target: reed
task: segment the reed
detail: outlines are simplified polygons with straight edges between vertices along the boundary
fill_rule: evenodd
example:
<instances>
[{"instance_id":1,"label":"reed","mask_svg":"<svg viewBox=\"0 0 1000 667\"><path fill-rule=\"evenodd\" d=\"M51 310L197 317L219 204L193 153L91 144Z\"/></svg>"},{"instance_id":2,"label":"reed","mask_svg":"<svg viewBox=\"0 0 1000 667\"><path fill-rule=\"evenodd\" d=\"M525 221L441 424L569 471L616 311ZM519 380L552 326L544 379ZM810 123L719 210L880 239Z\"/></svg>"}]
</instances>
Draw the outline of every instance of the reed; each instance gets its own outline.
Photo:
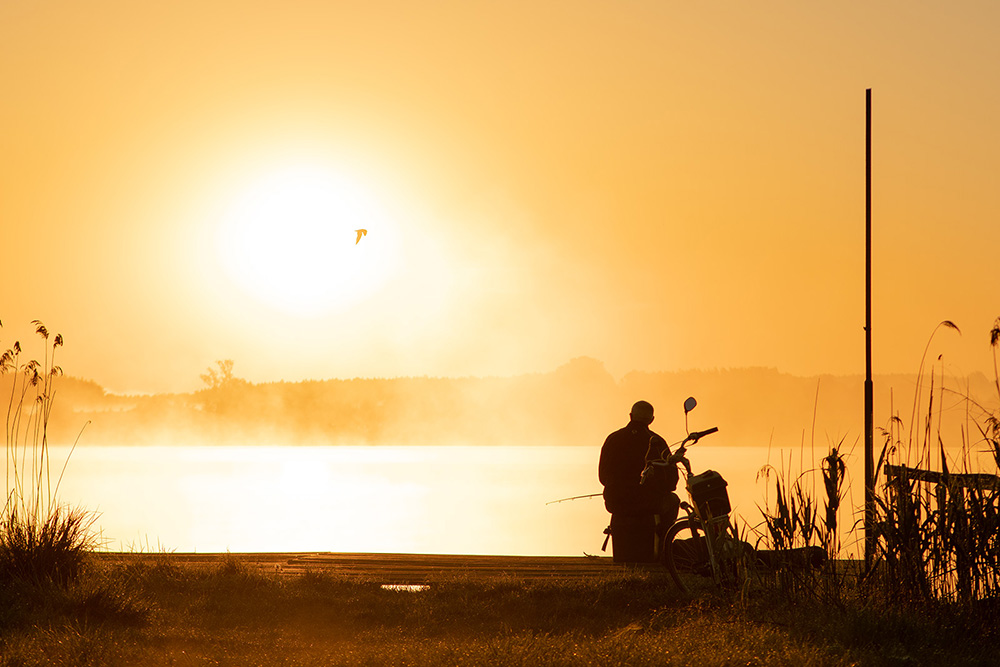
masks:
<instances>
[{"instance_id":1,"label":"reed","mask_svg":"<svg viewBox=\"0 0 1000 667\"><path fill-rule=\"evenodd\" d=\"M0 356L0 377L9 382L5 428L5 466L6 500L0 515L0 581L53 582L66 586L78 576L86 553L96 545L91 531L94 515L81 509L64 506L58 502L58 490L65 467L65 462L54 482L49 448L48 429L55 392L54 379L63 373L55 362L56 350L63 345L62 335L51 336L44 324L37 320L32 322L36 332L44 341L42 362L35 359L22 361L22 347L17 341Z\"/></svg>"},{"instance_id":2,"label":"reed","mask_svg":"<svg viewBox=\"0 0 1000 667\"><path fill-rule=\"evenodd\" d=\"M838 557L840 550L840 506L844 496L844 485L846 477L846 466L842 453L843 441L830 448L829 452L820 462L819 467L800 472L790 484L792 477L791 457L784 465L784 469L779 469L769 464L762 467L757 477L766 483L773 480L775 492L773 508L768 502L762 509L766 531L764 543L771 549L782 550L821 546L831 559ZM813 489L816 474L822 475L822 487L825 493L822 507Z\"/></svg>"},{"instance_id":3,"label":"reed","mask_svg":"<svg viewBox=\"0 0 1000 667\"><path fill-rule=\"evenodd\" d=\"M999 412L963 393L946 388L942 369L938 380L931 368L925 413L921 421L912 423L904 445L902 436L903 422L894 415L879 462L884 481L877 499L879 564L870 579L885 595L898 599L982 600L1000 595L1000 469ZM972 427L963 427L960 454L956 459L949 458L941 425L945 399L957 395ZM971 455L973 447L980 445L993 454L994 469L988 472L974 471ZM995 381L1000 401L1000 376L997 372L996 348L1000 340L1000 317L989 334L993 350ZM966 440L975 430L982 437L973 443Z\"/></svg>"},{"instance_id":4,"label":"reed","mask_svg":"<svg viewBox=\"0 0 1000 667\"><path fill-rule=\"evenodd\" d=\"M929 341L920 365L910 425L894 413L882 433L884 440L876 468L876 552L872 569L851 586L842 567L833 565L841 555L839 516L845 469L841 441L819 463L825 497L822 516L815 493L806 482L815 469L792 477L790 462L783 471L766 465L759 476L774 482L775 502L762 508L765 530L760 537L768 548L785 552L819 543L828 553L831 564L812 575L779 571L773 582L787 594L822 593L842 602L846 594L889 601L972 601L994 599L1000 595L1000 463L1000 407L993 408L960 391L947 387L943 368L924 370ZM964 410L966 421L960 431L961 441L948 446L942 425L945 412L953 414ZM1000 343L1000 317L990 332L998 407L1000 403L1000 374L997 363L997 348ZM992 456L993 470L975 471L971 452L981 445ZM959 330L953 323L946 321L935 328ZM974 432L980 437L972 443L968 439ZM856 532L857 523L847 533Z\"/></svg>"},{"instance_id":5,"label":"reed","mask_svg":"<svg viewBox=\"0 0 1000 667\"><path fill-rule=\"evenodd\" d=\"M838 602L844 598L846 579L852 572L837 562L840 554L840 505L843 497L846 466L841 452L842 442L831 448L818 467L793 474L791 455L780 468L770 465L763 466L757 477L767 485L773 481L774 491L773 504L765 498L765 505L760 508L763 518L763 530L757 529L757 548L776 552L767 561L767 566L755 570L754 582L766 593L777 593L788 599L819 599L829 602ZM826 496L822 504L815 491L815 478L821 475Z\"/></svg>"}]
</instances>

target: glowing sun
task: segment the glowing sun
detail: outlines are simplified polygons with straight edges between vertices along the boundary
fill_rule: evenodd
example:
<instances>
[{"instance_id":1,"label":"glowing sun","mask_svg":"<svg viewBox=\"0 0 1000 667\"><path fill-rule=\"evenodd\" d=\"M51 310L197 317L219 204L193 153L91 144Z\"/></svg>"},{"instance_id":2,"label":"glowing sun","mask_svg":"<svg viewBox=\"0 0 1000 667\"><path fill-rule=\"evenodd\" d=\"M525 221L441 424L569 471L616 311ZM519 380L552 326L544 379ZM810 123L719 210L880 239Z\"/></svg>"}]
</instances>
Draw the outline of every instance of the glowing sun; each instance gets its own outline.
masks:
<instances>
[{"instance_id":1,"label":"glowing sun","mask_svg":"<svg viewBox=\"0 0 1000 667\"><path fill-rule=\"evenodd\" d=\"M341 309L369 296L381 287L394 271L396 261L394 224L383 199L365 184L336 169L310 164L283 167L266 171L251 180L231 197L217 229L216 244L220 263L231 280L252 297L275 308L297 315L315 315ZM357 230L366 230L364 237Z\"/></svg>"}]
</instances>

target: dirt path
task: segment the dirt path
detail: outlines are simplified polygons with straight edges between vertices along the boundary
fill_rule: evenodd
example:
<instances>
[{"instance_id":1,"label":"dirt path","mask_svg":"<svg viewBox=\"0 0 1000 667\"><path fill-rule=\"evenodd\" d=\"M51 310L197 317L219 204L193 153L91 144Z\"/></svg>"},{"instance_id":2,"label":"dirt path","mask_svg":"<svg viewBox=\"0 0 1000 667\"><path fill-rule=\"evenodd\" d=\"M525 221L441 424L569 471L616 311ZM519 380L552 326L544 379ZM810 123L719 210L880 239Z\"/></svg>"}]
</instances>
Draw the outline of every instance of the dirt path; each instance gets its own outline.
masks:
<instances>
[{"instance_id":1,"label":"dirt path","mask_svg":"<svg viewBox=\"0 0 1000 667\"><path fill-rule=\"evenodd\" d=\"M434 580L456 576L466 577L508 575L521 579L535 579L556 578L564 580L590 577L615 571L620 566L613 563L610 557L583 556L575 557L418 554L347 553L298 553L188 554L184 553L158 554L97 554L99 559L113 561L153 561L165 559L177 565L198 567L217 565L227 557L234 557L244 562L258 566L262 570L287 575L301 574L308 571L323 571L333 574L374 580L388 584L419 584Z\"/></svg>"}]
</instances>

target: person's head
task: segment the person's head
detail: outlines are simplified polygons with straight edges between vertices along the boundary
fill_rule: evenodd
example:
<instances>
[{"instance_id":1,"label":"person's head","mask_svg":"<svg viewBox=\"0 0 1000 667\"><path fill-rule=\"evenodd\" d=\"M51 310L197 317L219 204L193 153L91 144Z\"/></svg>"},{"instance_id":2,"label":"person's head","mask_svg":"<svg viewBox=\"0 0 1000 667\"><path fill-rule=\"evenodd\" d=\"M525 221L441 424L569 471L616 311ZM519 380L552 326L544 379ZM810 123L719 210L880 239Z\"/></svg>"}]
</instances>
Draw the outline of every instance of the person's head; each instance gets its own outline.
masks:
<instances>
[{"instance_id":1,"label":"person's head","mask_svg":"<svg viewBox=\"0 0 1000 667\"><path fill-rule=\"evenodd\" d=\"M643 401L638 401L632 406L630 414L630 419L635 422L646 425L651 424L654 418L654 412L653 407L649 402Z\"/></svg>"}]
</instances>

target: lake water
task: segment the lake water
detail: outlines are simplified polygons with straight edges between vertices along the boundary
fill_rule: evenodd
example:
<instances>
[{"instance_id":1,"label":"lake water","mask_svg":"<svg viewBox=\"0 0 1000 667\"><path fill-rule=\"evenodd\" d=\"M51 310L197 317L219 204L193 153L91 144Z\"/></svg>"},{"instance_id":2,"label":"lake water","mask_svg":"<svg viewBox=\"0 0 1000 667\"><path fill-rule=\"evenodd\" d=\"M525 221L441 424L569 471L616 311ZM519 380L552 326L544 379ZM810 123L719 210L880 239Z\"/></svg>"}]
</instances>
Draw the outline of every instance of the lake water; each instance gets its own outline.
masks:
<instances>
[{"instance_id":1,"label":"lake water","mask_svg":"<svg viewBox=\"0 0 1000 667\"><path fill-rule=\"evenodd\" d=\"M318 551L551 555L599 554L609 517L600 497L548 504L552 500L602 491L596 475L599 447L351 447L217 447L213 446L121 447L78 447L69 459L59 493L60 501L98 512L95 524L108 550L222 552ZM699 445L688 452L695 472L716 469L728 482L734 512L745 524L759 525L766 487L756 476L765 463L797 471L808 468L809 452ZM852 523L851 510L861 498L863 462L848 459L850 494L857 500L844 500L841 524ZM69 451L52 447L52 469L60 469ZM817 498L822 498L822 482L816 475Z\"/></svg>"}]
</instances>

